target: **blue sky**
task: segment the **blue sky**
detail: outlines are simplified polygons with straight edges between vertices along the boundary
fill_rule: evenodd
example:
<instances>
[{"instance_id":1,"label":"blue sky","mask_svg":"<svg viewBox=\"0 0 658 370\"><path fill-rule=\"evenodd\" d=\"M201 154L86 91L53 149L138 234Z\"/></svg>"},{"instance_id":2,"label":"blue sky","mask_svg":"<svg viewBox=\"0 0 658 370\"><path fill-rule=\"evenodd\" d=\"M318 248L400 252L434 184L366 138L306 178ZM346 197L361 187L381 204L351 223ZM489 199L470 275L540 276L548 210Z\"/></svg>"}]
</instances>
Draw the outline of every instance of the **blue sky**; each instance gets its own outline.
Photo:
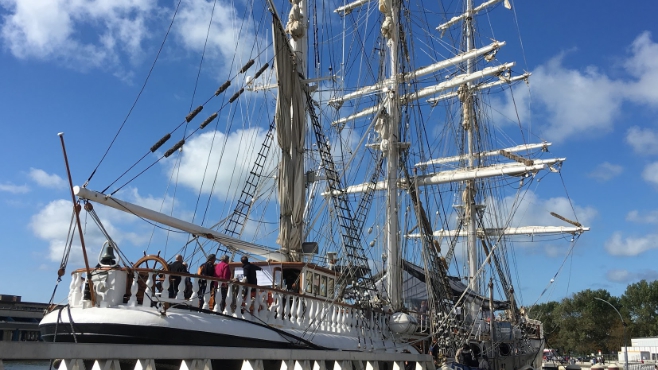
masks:
<instances>
[{"instance_id":1,"label":"blue sky","mask_svg":"<svg viewBox=\"0 0 658 370\"><path fill-rule=\"evenodd\" d=\"M543 137L552 141L552 154L567 158L561 177L551 181L560 186L563 179L581 221L592 229L580 238L572 255L565 260L565 248L523 249L517 257L524 279L520 288L525 303L559 299L584 289L605 289L620 296L629 282L658 279L658 114L658 27L654 19L658 5L651 1L555 1L517 1L514 6L519 25L509 24L511 31L496 35L510 42L509 50L523 52L524 58L516 58L519 68L532 71L531 90L537 111L527 115ZM144 0L100 1L28 0L0 0L0 121L4 139L0 151L3 159L0 174L0 245L3 252L0 293L20 295L27 301L48 301L53 290L70 215L70 196L57 132L64 132L75 185L83 183L96 166L139 92L169 21L174 2ZM124 159L130 164L167 130L157 127L159 121L171 128L171 117L185 117L190 105L199 51L203 47L206 24L193 21L208 12L211 2L185 0L179 14L180 21L168 36L177 49L165 48L141 102L130 118L134 123L115 145L111 162L104 163L93 188L100 190L127 167L114 165ZM239 65L243 50L236 50L230 27L231 7L225 4L207 51L210 82L200 87L216 86L226 65ZM142 186L126 189L124 195L131 200L156 207L173 201L157 197L162 193ZM134 245L137 252L149 235L134 230L121 236L119 241ZM116 213L104 214L109 231L119 230L129 222ZM536 201L565 207L564 198L548 197ZM65 297L69 282L66 278L58 289L58 300ZM181 181L193 182L198 173L191 171ZM239 153L239 146L229 138L233 153ZM166 175L169 168L164 164L156 173ZM89 243L98 245L100 237L91 235ZM520 49L517 37L517 26L523 43ZM261 130L251 134L262 138ZM560 270L553 284L549 280Z\"/></svg>"}]
</instances>

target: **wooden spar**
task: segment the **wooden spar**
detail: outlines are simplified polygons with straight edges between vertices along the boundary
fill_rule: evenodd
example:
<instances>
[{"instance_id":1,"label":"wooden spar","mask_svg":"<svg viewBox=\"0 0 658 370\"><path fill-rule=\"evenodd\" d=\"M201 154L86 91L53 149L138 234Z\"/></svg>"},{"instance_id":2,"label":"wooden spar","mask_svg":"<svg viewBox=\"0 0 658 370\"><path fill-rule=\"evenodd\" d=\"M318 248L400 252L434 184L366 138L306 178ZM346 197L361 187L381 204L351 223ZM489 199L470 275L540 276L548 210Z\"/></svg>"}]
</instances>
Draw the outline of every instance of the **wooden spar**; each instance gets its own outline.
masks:
<instances>
[{"instance_id":1,"label":"wooden spar","mask_svg":"<svg viewBox=\"0 0 658 370\"><path fill-rule=\"evenodd\" d=\"M78 233L80 237L81 245L87 274L87 278L86 283L88 284L90 291L90 295L92 306L95 304L95 297L93 285L91 281L91 273L89 265L85 246L84 239L82 232L81 222L79 216L80 207L76 203L73 187L72 179L66 151L65 146L63 135L65 133L61 132L57 134L60 138L66 169L69 182L73 205L73 209L75 214L78 230Z\"/></svg>"},{"instance_id":2,"label":"wooden spar","mask_svg":"<svg viewBox=\"0 0 658 370\"><path fill-rule=\"evenodd\" d=\"M197 225L133 204L114 198L110 196L77 186L73 188L74 194L80 198L84 199L108 206L121 211L130 213L140 217L184 231L194 235L217 241L233 249L239 250L244 253L248 253L260 256L267 259L271 259L279 261L287 261L287 256L278 251L275 251L253 243L249 243L229 236L208 228Z\"/></svg>"}]
</instances>

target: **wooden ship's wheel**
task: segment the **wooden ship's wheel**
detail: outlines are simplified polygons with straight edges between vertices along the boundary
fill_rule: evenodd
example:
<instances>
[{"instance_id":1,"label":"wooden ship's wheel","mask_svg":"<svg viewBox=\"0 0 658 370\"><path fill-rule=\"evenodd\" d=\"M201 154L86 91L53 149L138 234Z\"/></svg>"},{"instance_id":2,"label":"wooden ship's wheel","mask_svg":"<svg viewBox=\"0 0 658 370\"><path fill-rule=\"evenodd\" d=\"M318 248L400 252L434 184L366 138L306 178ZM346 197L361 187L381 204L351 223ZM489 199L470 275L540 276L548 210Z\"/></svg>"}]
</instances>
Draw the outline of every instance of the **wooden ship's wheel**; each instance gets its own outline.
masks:
<instances>
[{"instance_id":1,"label":"wooden ship's wheel","mask_svg":"<svg viewBox=\"0 0 658 370\"><path fill-rule=\"evenodd\" d=\"M141 268L148 269L157 270L168 271L168 264L163 258L158 255L145 255L136 262L132 267L135 269ZM154 262L152 266L150 266L150 261Z\"/></svg>"},{"instance_id":2,"label":"wooden ship's wheel","mask_svg":"<svg viewBox=\"0 0 658 370\"><path fill-rule=\"evenodd\" d=\"M163 274L157 273L159 271L169 271L167 262L163 258L158 255L145 255L132 265L132 270L138 270L138 282L137 301L139 304L143 304L144 294L146 290L146 283L149 277L149 271L139 271L140 270L145 269L157 272L152 275L154 282L153 293L158 292L162 293L162 281L164 278ZM130 293L130 288L134 279L134 274L129 274L127 281L127 293ZM127 302L127 298L123 300Z\"/></svg>"}]
</instances>

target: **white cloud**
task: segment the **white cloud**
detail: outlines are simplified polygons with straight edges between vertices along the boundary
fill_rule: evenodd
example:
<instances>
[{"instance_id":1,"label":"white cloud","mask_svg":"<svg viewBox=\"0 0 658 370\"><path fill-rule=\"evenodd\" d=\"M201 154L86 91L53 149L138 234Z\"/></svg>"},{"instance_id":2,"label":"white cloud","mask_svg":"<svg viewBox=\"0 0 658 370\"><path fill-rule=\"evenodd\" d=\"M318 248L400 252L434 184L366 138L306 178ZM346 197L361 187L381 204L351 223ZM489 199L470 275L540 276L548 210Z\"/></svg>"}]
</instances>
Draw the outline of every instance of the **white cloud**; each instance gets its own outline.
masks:
<instances>
[{"instance_id":1,"label":"white cloud","mask_svg":"<svg viewBox=\"0 0 658 370\"><path fill-rule=\"evenodd\" d=\"M626 135L626 142L631 145L635 153L643 155L647 155L658 154L658 132L648 128L642 128L634 126L629 128Z\"/></svg>"},{"instance_id":2,"label":"white cloud","mask_svg":"<svg viewBox=\"0 0 658 370\"><path fill-rule=\"evenodd\" d=\"M609 281L627 284L631 283L635 281L645 280L649 281L653 281L658 279L658 272L654 270L649 270L630 272L626 270L620 269L609 270L606 274L606 277Z\"/></svg>"},{"instance_id":3,"label":"white cloud","mask_svg":"<svg viewBox=\"0 0 658 370\"><path fill-rule=\"evenodd\" d=\"M619 175L623 172L623 167L619 165L612 164L608 162L603 162L596 167L593 171L588 174L588 176L596 179L600 181L607 181Z\"/></svg>"},{"instance_id":4,"label":"white cloud","mask_svg":"<svg viewBox=\"0 0 658 370\"><path fill-rule=\"evenodd\" d=\"M224 1L217 1L213 14L213 1L200 0L184 1L177 15L177 20L174 26L174 32L186 49L198 52L203 51L205 46L205 56L219 61L221 67L231 66L233 70L239 69L249 60L258 54L257 45L268 45L258 41L251 23L247 21L240 19L232 2ZM237 39L244 40L254 40L246 43L236 43ZM208 24L212 15L212 23L209 30ZM220 75L223 80L226 76Z\"/></svg>"},{"instance_id":5,"label":"white cloud","mask_svg":"<svg viewBox=\"0 0 658 370\"><path fill-rule=\"evenodd\" d=\"M53 188L60 189L65 187L66 185L65 181L59 176L55 174L50 175L44 171L40 169L30 168L29 177L39 185L43 187Z\"/></svg>"},{"instance_id":6,"label":"white cloud","mask_svg":"<svg viewBox=\"0 0 658 370\"><path fill-rule=\"evenodd\" d=\"M131 214L108 207L93 204L104 228L124 253L135 260L135 253L130 253L131 247L137 247L140 253L151 245L164 245L152 238L155 231L156 238L165 234L161 229L155 228L150 224ZM72 215L72 208L71 201L60 199L51 202L31 217L30 227L35 236L48 242L49 250L48 257L50 261L59 262L62 258L66 243ZM89 220L84 229L85 244L90 264L95 265L98 254L106 238L95 224ZM163 204L162 200L150 196L142 197L136 189L128 189L118 194L128 196L126 201L144 206L150 206ZM83 262L79 235L74 233L69 265L74 266L82 266ZM164 204L171 204L171 200L166 200ZM85 217L85 210L80 217Z\"/></svg>"},{"instance_id":7,"label":"white cloud","mask_svg":"<svg viewBox=\"0 0 658 370\"><path fill-rule=\"evenodd\" d=\"M548 226L565 225L564 222L552 216L549 212L553 212L572 220L577 221L586 226L590 224L597 214L597 211L591 207L583 207L572 204L567 197L555 197L547 199L541 199L532 191L528 191L522 199L517 211L514 216L510 226ZM508 209L514 200L514 197L506 197L504 201Z\"/></svg>"},{"instance_id":8,"label":"white cloud","mask_svg":"<svg viewBox=\"0 0 658 370\"><path fill-rule=\"evenodd\" d=\"M548 137L554 140L561 140L582 132L588 131L607 132L611 130L615 119L619 114L622 101L619 91L623 86L622 82L612 80L591 66L582 71L568 69L561 64L566 54L562 53L536 69L532 76L532 91L534 95L534 100L539 102L546 110L548 125L543 129L543 133Z\"/></svg>"},{"instance_id":9,"label":"white cloud","mask_svg":"<svg viewBox=\"0 0 658 370\"><path fill-rule=\"evenodd\" d=\"M143 40L147 37L146 20L156 14L156 0L104 0L90 1L78 0L74 1L60 0L45 1L37 0L5 0L0 2L0 6L8 10L0 25L0 38L15 57L25 59L56 60L67 66L80 69L116 67L120 57L125 56L131 60L141 57Z\"/></svg>"},{"instance_id":10,"label":"white cloud","mask_svg":"<svg viewBox=\"0 0 658 370\"><path fill-rule=\"evenodd\" d=\"M595 66L588 66L582 69L571 69L565 66L563 62L569 53L561 53L535 69L530 79L530 90L532 94L533 112L541 126L540 135L549 139L559 141L585 133L589 134L594 133L604 134L611 131L620 115L623 104L627 102L658 107L658 92L655 88L658 83L658 45L651 40L651 33L645 32L638 36L629 48L629 55L620 63L629 77L613 79ZM491 99L495 117L500 124L516 123L518 113L522 123L529 117L529 91L520 83L513 91L514 101L509 93L503 99L495 96ZM637 151L658 153L658 147L651 144L657 141L657 134L652 131L633 128L627 133L627 141ZM640 137L641 133L651 135Z\"/></svg>"},{"instance_id":11,"label":"white cloud","mask_svg":"<svg viewBox=\"0 0 658 370\"><path fill-rule=\"evenodd\" d=\"M631 56L624 64L628 72L638 80L630 83L626 92L628 98L636 102L654 106L658 106L658 91L656 87L658 84L658 45L652 41L650 32L644 32L634 40L630 48Z\"/></svg>"},{"instance_id":12,"label":"white cloud","mask_svg":"<svg viewBox=\"0 0 658 370\"><path fill-rule=\"evenodd\" d=\"M535 226L573 226L554 217L549 213L553 212L572 220L580 222L583 226L588 227L597 215L597 211L591 207L583 207L571 204L568 198L562 197L556 197L545 199L540 198L535 192L528 190L518 204L516 212L507 226L512 227ZM519 236L514 239L520 247L531 245L534 247L540 245L544 254L550 257L555 257L564 256L567 252L570 244L552 242L545 244L537 244L529 242L542 241L542 236L538 234L531 236ZM509 210L513 209L515 198L514 196L508 196L495 206L488 204L486 209ZM507 221L496 217L499 223ZM554 239L556 235L551 235L549 239ZM570 239L570 235L566 234L565 238Z\"/></svg>"},{"instance_id":13,"label":"white cloud","mask_svg":"<svg viewBox=\"0 0 658 370\"><path fill-rule=\"evenodd\" d=\"M615 232L609 240L605 244L605 248L608 253L614 256L635 256L650 250L658 248L658 244L656 242L658 239L658 235L649 234L643 237L623 237L622 232Z\"/></svg>"},{"instance_id":14,"label":"white cloud","mask_svg":"<svg viewBox=\"0 0 658 370\"><path fill-rule=\"evenodd\" d=\"M642 173L642 178L646 181L655 185L658 185L658 162L654 162L649 164L644 168L644 169Z\"/></svg>"},{"instance_id":15,"label":"white cloud","mask_svg":"<svg viewBox=\"0 0 658 370\"><path fill-rule=\"evenodd\" d=\"M634 210L627 213L626 220L629 221L639 223L654 224L658 224L658 211L652 211L641 214L638 210Z\"/></svg>"},{"instance_id":16,"label":"white cloud","mask_svg":"<svg viewBox=\"0 0 658 370\"><path fill-rule=\"evenodd\" d=\"M237 190L242 188L247 174L251 169L255 160L266 133L263 129L256 128L251 129L238 130L228 136L218 131L205 132L186 143L182 152L180 171L177 175L180 183L185 185L194 191L199 191L199 187L203 184L201 191L208 194L214 187L213 194L223 198L230 198L234 196ZM277 154L271 150L267 160L276 161ZM175 165L174 156L171 156L169 171L173 171ZM271 161L267 166L270 171L274 168Z\"/></svg>"},{"instance_id":17,"label":"white cloud","mask_svg":"<svg viewBox=\"0 0 658 370\"><path fill-rule=\"evenodd\" d=\"M11 192L9 193L17 194L26 193L30 190L28 186L26 185L16 185L9 183L3 183L5 184L0 183L0 191Z\"/></svg>"},{"instance_id":18,"label":"white cloud","mask_svg":"<svg viewBox=\"0 0 658 370\"><path fill-rule=\"evenodd\" d=\"M611 270L606 273L606 278L611 281L616 282L620 282L627 283L633 280L633 279L631 275L627 270L623 270L615 269L616 270Z\"/></svg>"},{"instance_id":19,"label":"white cloud","mask_svg":"<svg viewBox=\"0 0 658 370\"><path fill-rule=\"evenodd\" d=\"M52 261L61 261L67 240L67 235L72 217L72 207L71 200L54 200L48 204L38 213L32 216L30 226L34 234L41 239L48 241L49 245L49 259ZM96 260L90 256L95 256L100 250L100 246L104 241L101 235L95 228L88 228L85 234L85 243L88 255L91 260ZM73 265L82 265L83 263L81 248L77 234L74 234L73 245L71 249L71 255L70 260Z\"/></svg>"}]
</instances>

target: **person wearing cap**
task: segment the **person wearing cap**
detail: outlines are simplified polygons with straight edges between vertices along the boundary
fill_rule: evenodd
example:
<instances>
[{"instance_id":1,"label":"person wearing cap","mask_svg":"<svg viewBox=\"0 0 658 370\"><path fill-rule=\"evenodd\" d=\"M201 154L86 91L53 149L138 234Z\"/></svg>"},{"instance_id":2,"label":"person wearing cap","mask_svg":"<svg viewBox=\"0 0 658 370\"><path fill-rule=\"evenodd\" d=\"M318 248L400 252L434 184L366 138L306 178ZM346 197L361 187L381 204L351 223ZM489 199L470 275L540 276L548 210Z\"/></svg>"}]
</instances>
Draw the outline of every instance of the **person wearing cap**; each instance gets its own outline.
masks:
<instances>
[{"instance_id":1,"label":"person wearing cap","mask_svg":"<svg viewBox=\"0 0 658 370\"><path fill-rule=\"evenodd\" d=\"M227 281L231 279L231 272L228 262L229 264L230 259L228 255L224 255L220 258L220 262L215 266L215 276L223 280ZM221 296L221 302L220 308L222 312L225 307L227 294L228 290L228 286L227 282L221 282L220 288Z\"/></svg>"}]
</instances>

